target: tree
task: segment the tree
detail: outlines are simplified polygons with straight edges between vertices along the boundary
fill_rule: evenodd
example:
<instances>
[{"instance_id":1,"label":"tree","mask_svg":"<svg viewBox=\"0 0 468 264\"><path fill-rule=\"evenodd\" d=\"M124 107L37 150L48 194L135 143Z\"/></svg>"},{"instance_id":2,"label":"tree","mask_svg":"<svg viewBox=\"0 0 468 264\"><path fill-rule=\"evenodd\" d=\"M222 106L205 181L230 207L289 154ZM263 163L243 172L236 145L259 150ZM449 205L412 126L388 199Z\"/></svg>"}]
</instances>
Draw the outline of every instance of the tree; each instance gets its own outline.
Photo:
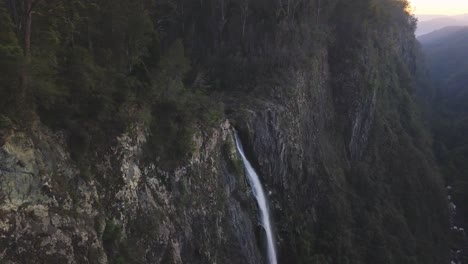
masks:
<instances>
[{"instance_id":1,"label":"tree","mask_svg":"<svg viewBox=\"0 0 468 264\"><path fill-rule=\"evenodd\" d=\"M249 0L243 0L241 4L241 11L242 29L242 37L244 40L245 34L245 32L247 20L249 13Z\"/></svg>"},{"instance_id":2,"label":"tree","mask_svg":"<svg viewBox=\"0 0 468 264\"><path fill-rule=\"evenodd\" d=\"M24 64L21 70L19 78L18 94L17 99L17 109L22 111L32 102L28 102L28 94L29 78L28 67L31 61L31 43L32 21L32 16L33 10L36 6L41 0L23 0L21 8L21 23L19 26L21 30L22 36L23 52L24 60Z\"/></svg>"},{"instance_id":3,"label":"tree","mask_svg":"<svg viewBox=\"0 0 468 264\"><path fill-rule=\"evenodd\" d=\"M15 95L14 91L17 84L17 76L21 60L21 49L14 30L14 26L5 6L4 1L0 1L0 25L2 25L0 28L0 97L0 114L5 114L6 110L10 110Z\"/></svg>"}]
</instances>

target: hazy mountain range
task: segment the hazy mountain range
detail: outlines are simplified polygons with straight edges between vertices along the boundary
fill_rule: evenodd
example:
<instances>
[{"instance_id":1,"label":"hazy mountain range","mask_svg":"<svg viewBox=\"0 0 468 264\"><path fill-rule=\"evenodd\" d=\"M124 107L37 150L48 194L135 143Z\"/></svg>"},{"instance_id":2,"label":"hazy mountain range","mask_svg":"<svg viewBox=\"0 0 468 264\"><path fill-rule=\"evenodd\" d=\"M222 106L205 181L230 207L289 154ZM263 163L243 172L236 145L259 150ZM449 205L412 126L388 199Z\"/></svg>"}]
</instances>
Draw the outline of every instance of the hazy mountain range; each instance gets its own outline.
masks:
<instances>
[{"instance_id":1,"label":"hazy mountain range","mask_svg":"<svg viewBox=\"0 0 468 264\"><path fill-rule=\"evenodd\" d=\"M417 16L418 20L419 20L418 27L416 31L416 36L420 36L448 26L468 26L468 13L463 15L450 16L436 15L421 15Z\"/></svg>"},{"instance_id":2,"label":"hazy mountain range","mask_svg":"<svg viewBox=\"0 0 468 264\"><path fill-rule=\"evenodd\" d=\"M423 46L423 50L426 56L426 60L435 82L440 89L440 92L444 97L449 96L451 99L451 105L465 105L468 98L468 26L452 26L437 30L425 35L418 37L418 39Z\"/></svg>"},{"instance_id":3,"label":"hazy mountain range","mask_svg":"<svg viewBox=\"0 0 468 264\"><path fill-rule=\"evenodd\" d=\"M431 32L430 33L418 36L417 38L422 44L426 46L430 44L436 44L442 41L442 43L446 40L455 40L456 37L460 35L464 36L468 30L468 26L448 26ZM455 43L450 43L453 44Z\"/></svg>"},{"instance_id":4,"label":"hazy mountain range","mask_svg":"<svg viewBox=\"0 0 468 264\"><path fill-rule=\"evenodd\" d=\"M432 100L430 122L432 129L434 150L442 170L447 177L448 184L454 191L448 199L452 199L453 203L457 206L452 223L453 226L461 226L466 227L468 223L468 141L468 96L468 26L449 26L418 37L424 52L431 79L436 88L435 95ZM467 240L463 238L455 242L451 247L456 251L467 247ZM466 261L460 262L460 256L453 258L452 263L466 263ZM466 257L466 251L462 254Z\"/></svg>"}]
</instances>

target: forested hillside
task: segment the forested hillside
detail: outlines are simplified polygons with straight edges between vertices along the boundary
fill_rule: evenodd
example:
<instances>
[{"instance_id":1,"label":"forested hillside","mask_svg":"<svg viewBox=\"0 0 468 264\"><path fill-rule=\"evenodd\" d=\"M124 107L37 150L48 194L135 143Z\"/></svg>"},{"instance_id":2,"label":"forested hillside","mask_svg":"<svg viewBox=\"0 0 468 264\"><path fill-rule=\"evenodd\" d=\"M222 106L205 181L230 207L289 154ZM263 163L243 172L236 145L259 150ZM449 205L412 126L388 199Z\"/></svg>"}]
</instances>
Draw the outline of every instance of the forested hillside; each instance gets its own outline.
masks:
<instances>
[{"instance_id":1,"label":"forested hillside","mask_svg":"<svg viewBox=\"0 0 468 264\"><path fill-rule=\"evenodd\" d=\"M435 84L439 89L441 96L446 97L455 98L460 97L460 93L463 93L468 82L468 61L465 59L468 58L468 50L466 49L468 41L468 27L448 27L421 37L419 39L423 45L423 50L427 57L428 66L431 72L431 76L434 78Z\"/></svg>"},{"instance_id":2,"label":"forested hillside","mask_svg":"<svg viewBox=\"0 0 468 264\"><path fill-rule=\"evenodd\" d=\"M437 91L434 101L430 106L432 114L431 123L434 136L434 142L435 152L443 170L446 180L452 189L451 193L454 203L457 207L457 214L454 220L454 225L463 228L468 226L468 209L467 205L468 199L468 162L468 79L468 28L447 28L420 38ZM454 248L465 248L467 242L464 232L456 235Z\"/></svg>"},{"instance_id":3,"label":"forested hillside","mask_svg":"<svg viewBox=\"0 0 468 264\"><path fill-rule=\"evenodd\" d=\"M234 144L233 131L237 130L248 158L257 171L268 194L279 263L348 264L352 263L437 264L449 262L449 215L443 179L435 163L430 133L424 126L415 97L416 91L423 91L420 50L414 35L417 20L410 14L407 0L153 0L69 0L0 0L0 218L0 262L13 263L266 263L263 232L258 219L258 210Z\"/></svg>"}]
</instances>

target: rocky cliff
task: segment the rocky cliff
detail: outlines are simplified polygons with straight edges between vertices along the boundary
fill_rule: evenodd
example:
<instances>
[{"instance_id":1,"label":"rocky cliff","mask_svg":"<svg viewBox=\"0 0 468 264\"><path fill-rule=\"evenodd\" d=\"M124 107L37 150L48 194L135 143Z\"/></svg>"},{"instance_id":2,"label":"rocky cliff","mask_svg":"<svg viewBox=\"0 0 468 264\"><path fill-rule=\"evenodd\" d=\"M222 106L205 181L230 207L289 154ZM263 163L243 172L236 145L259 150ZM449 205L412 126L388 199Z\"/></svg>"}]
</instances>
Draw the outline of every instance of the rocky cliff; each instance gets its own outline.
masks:
<instances>
[{"instance_id":1,"label":"rocky cliff","mask_svg":"<svg viewBox=\"0 0 468 264\"><path fill-rule=\"evenodd\" d=\"M102 151L102 155L95 159L97 180L81 179L79 170L69 157L63 137L38 124L28 133L16 130L9 131L1 148L1 231L2 263L106 263L118 261L143 263L262 263L263 258L258 243L255 202L250 191L234 146L231 124L227 122L206 134L194 134L195 149L189 163L172 171L165 171L157 167L157 159L144 159L142 154L146 136L144 131L136 129L117 138L113 147Z\"/></svg>"},{"instance_id":2,"label":"rocky cliff","mask_svg":"<svg viewBox=\"0 0 468 264\"><path fill-rule=\"evenodd\" d=\"M31 126L3 128L1 132L0 171L0 261L10 263L265 263L264 238L258 219L258 211L233 142L233 128L238 131L248 157L257 171L269 196L280 263L396 263L448 263L449 255L447 237L449 220L445 190L431 151L431 142L413 98L418 84L418 49L414 36L414 19L407 11L405 1L378 0L340 1L273 1L227 1L212 1L176 5L162 4L169 15L158 24L166 30L162 47L182 37L161 61L154 82L165 88L158 92L174 101L158 101L152 110L152 125L130 117L121 132L107 134L104 141L90 146L87 154L80 159L75 156L70 143L74 130L51 128L36 120ZM201 117L193 127L184 118L184 113L179 105L198 97L182 97L180 91L185 82L192 84L189 88L207 90L209 101L221 102L225 110L213 126ZM179 140L189 142L187 155L167 154L171 144L179 144ZM189 74L184 51L193 63L193 73ZM173 123L186 128L173 130ZM168 136L160 132L166 129L173 133Z\"/></svg>"}]
</instances>

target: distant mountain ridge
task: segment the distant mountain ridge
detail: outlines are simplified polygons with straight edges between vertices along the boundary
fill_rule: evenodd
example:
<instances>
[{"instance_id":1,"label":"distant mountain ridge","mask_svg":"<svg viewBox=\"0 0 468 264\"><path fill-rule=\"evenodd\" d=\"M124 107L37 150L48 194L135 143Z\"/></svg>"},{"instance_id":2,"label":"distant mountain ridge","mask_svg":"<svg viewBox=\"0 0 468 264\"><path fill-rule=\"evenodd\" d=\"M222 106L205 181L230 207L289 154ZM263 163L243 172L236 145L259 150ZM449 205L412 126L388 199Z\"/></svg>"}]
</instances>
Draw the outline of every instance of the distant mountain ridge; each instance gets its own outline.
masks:
<instances>
[{"instance_id":1,"label":"distant mountain ridge","mask_svg":"<svg viewBox=\"0 0 468 264\"><path fill-rule=\"evenodd\" d=\"M424 15L418 16L419 21L418 26L416 32L416 36L421 36L443 28L451 26L468 26L468 14L464 14L462 15L448 16L428 15Z\"/></svg>"},{"instance_id":2,"label":"distant mountain ridge","mask_svg":"<svg viewBox=\"0 0 468 264\"><path fill-rule=\"evenodd\" d=\"M453 34L461 33L464 31L468 30L468 26L449 26L441 29L436 30L430 33L419 36L417 38L420 42L426 45L443 40L446 38L450 38Z\"/></svg>"},{"instance_id":3,"label":"distant mountain ridge","mask_svg":"<svg viewBox=\"0 0 468 264\"><path fill-rule=\"evenodd\" d=\"M468 255L468 241L464 231L459 232L455 226L466 228L468 224L468 106L468 27L450 26L437 30L425 35L418 37L426 57L426 61L437 89L430 108L431 114L431 126L433 131L434 141L433 145L437 159L441 165L441 169L446 177L447 185L450 186L449 199L452 204L452 218L451 222L455 239L451 246L454 253L451 263L465 263Z\"/></svg>"},{"instance_id":4,"label":"distant mountain ridge","mask_svg":"<svg viewBox=\"0 0 468 264\"><path fill-rule=\"evenodd\" d=\"M416 15L416 16L420 22L426 21L438 18L445 17L446 15L429 14L425 14L423 15Z\"/></svg>"},{"instance_id":5,"label":"distant mountain ridge","mask_svg":"<svg viewBox=\"0 0 468 264\"><path fill-rule=\"evenodd\" d=\"M454 26L452 27L447 27L419 37L418 38L423 47L432 75L437 83L441 88L440 93L452 96L454 100L459 100L462 93L468 95L468 26L459 27ZM468 99L467 95L463 100Z\"/></svg>"}]
</instances>

